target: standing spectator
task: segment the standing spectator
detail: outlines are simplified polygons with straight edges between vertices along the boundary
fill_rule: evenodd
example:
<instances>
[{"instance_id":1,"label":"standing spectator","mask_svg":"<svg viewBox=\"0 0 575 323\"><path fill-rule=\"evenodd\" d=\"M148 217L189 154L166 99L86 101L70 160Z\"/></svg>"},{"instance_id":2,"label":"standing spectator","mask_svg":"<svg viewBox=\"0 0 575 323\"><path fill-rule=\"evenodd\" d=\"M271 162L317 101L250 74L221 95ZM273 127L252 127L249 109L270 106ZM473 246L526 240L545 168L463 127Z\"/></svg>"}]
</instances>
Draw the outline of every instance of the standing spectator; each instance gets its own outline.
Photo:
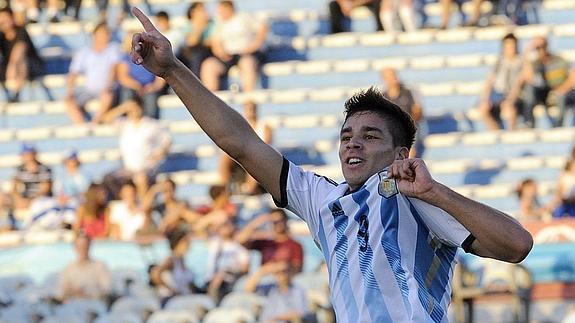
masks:
<instances>
[{"instance_id":1,"label":"standing spectator","mask_svg":"<svg viewBox=\"0 0 575 323\"><path fill-rule=\"evenodd\" d=\"M264 193L263 189L261 189L258 182L248 174L232 159L226 154L222 154L220 161L220 168L219 168L222 186L223 185L230 187L232 192L244 194L253 195ZM253 101L249 101L244 104L244 117L264 142L271 145L273 140L273 136L272 129L269 125L258 120L257 106Z\"/></svg>"},{"instance_id":2,"label":"standing spectator","mask_svg":"<svg viewBox=\"0 0 575 323\"><path fill-rule=\"evenodd\" d=\"M212 55L211 49L212 43L212 37L214 29L214 23L210 18L203 2L192 2L187 12L188 21L185 40L180 50L179 55L180 60L197 76L200 76L200 68L203 61Z\"/></svg>"},{"instance_id":3,"label":"standing spectator","mask_svg":"<svg viewBox=\"0 0 575 323\"><path fill-rule=\"evenodd\" d=\"M128 182L121 186L120 195L120 200L112 202L110 206L110 217L111 229L110 234L112 238L125 241L131 241L135 239L139 230L145 227L146 217L144 213L141 209L138 204L135 185L131 182Z\"/></svg>"},{"instance_id":4,"label":"standing spectator","mask_svg":"<svg viewBox=\"0 0 575 323\"><path fill-rule=\"evenodd\" d=\"M114 95L115 87L113 75L114 68L121 58L121 54L119 46L115 43L111 43L111 33L106 23L98 23L93 31L92 46L83 48L78 52L74 56L71 63L67 83L67 90L65 102L69 116L75 124L80 124L89 119L89 115L85 109L85 105L91 100L98 99L100 106L95 116L93 117L92 122L96 123L100 123L104 114L112 107L114 100ZM86 77L84 89L76 90L76 81L81 73Z\"/></svg>"},{"instance_id":5,"label":"standing spectator","mask_svg":"<svg viewBox=\"0 0 575 323\"><path fill-rule=\"evenodd\" d=\"M236 12L233 2L224 0L219 2L218 7L218 19L216 23L212 43L212 49L214 56L207 59L202 63L200 75L206 87L212 91L216 91L220 89L220 78L227 73L232 66L239 65L241 83L243 91L249 92L255 89L256 84L258 77L258 66L262 55L262 51L267 35L268 29L267 24L259 20L244 13L240 13Z\"/></svg>"},{"instance_id":6,"label":"standing spectator","mask_svg":"<svg viewBox=\"0 0 575 323\"><path fill-rule=\"evenodd\" d=\"M381 76L385 86L384 96L403 110L408 113L416 124L418 129L416 133L415 141L409 153L409 158L419 157L422 155L424 138L424 130L422 129L424 125L424 120L422 106L416 98L412 90L406 87L399 79L396 72L393 68L384 68L381 73Z\"/></svg>"},{"instance_id":7,"label":"standing spectator","mask_svg":"<svg viewBox=\"0 0 575 323\"><path fill-rule=\"evenodd\" d=\"M110 209L108 206L106 193L101 184L91 184L86 191L84 195L84 200L77 210L77 216L73 228L77 234L82 233L91 239L104 238L108 238L110 234Z\"/></svg>"},{"instance_id":8,"label":"standing spectator","mask_svg":"<svg viewBox=\"0 0 575 323\"><path fill-rule=\"evenodd\" d=\"M91 240L87 235L79 234L76 238L74 243L77 260L71 264L67 265L61 274L58 289L59 298L63 301L67 301L73 299L95 299L104 300L112 293L112 282L111 275L104 263L97 261L91 259L90 254Z\"/></svg>"},{"instance_id":9,"label":"standing spectator","mask_svg":"<svg viewBox=\"0 0 575 323\"><path fill-rule=\"evenodd\" d=\"M517 38L511 32L503 37L502 42L501 55L496 63L494 68L488 77L482 93L479 106L479 110L484 121L488 129L493 130L499 130L502 116L507 121L509 130L514 130L516 127L518 112L522 109L520 100L516 100L515 104L502 104L503 100L508 96L521 73L523 62L523 58L519 55Z\"/></svg>"},{"instance_id":10,"label":"standing spectator","mask_svg":"<svg viewBox=\"0 0 575 323\"><path fill-rule=\"evenodd\" d=\"M537 221L546 220L548 212L547 212L546 208L542 207L540 203L537 195L538 195L537 183L531 178L527 178L520 182L517 188L517 195L519 199L519 205L520 209L519 218L522 222L525 221Z\"/></svg>"},{"instance_id":11,"label":"standing spectator","mask_svg":"<svg viewBox=\"0 0 575 323\"><path fill-rule=\"evenodd\" d=\"M248 272L249 266L249 253L244 247L233 239L236 229L234 224L231 219L227 219L217 225L217 235L209 239L207 245L208 250L206 275L207 289L208 293L218 304L223 297L231 291L236 281L242 276Z\"/></svg>"},{"instance_id":12,"label":"standing spectator","mask_svg":"<svg viewBox=\"0 0 575 323\"><path fill-rule=\"evenodd\" d=\"M40 183L52 183L52 172L50 168L44 165L38 160L36 148L32 145L26 143L22 145L21 152L21 157L22 161L21 165L17 167L14 179L13 192L14 209L27 209L30 205L32 199L40 195Z\"/></svg>"},{"instance_id":13,"label":"standing spectator","mask_svg":"<svg viewBox=\"0 0 575 323\"><path fill-rule=\"evenodd\" d=\"M260 317L260 322L301 322L314 317L309 308L305 290L293 284L292 278L295 272L286 262L279 262L277 263L270 263L262 266L252 275L247 279L245 288L247 292L259 292L265 295L266 299ZM266 285L260 284L261 279L271 274L275 279L275 283Z\"/></svg>"},{"instance_id":14,"label":"standing spectator","mask_svg":"<svg viewBox=\"0 0 575 323\"><path fill-rule=\"evenodd\" d=\"M21 91L27 81L31 81L43 74L44 64L24 26L18 26L15 22L13 13L10 8L0 8L0 83L5 89L8 95L7 101L12 102L18 102ZM14 93L9 93L5 83L9 81Z\"/></svg>"},{"instance_id":15,"label":"standing spectator","mask_svg":"<svg viewBox=\"0 0 575 323\"><path fill-rule=\"evenodd\" d=\"M59 174L58 175L55 182L55 189L56 195L61 203L74 206L78 206L82 198L82 194L87 190L92 181L90 175L81 169L81 164L76 151L71 151L64 160L64 172Z\"/></svg>"},{"instance_id":16,"label":"standing spectator","mask_svg":"<svg viewBox=\"0 0 575 323\"><path fill-rule=\"evenodd\" d=\"M331 33L339 33L347 31L344 25L344 19L350 17L352 10L357 7L366 6L373 13L377 26L377 31L382 31L384 28L379 17L380 13L381 0L332 0L329 4L330 19Z\"/></svg>"},{"instance_id":17,"label":"standing spectator","mask_svg":"<svg viewBox=\"0 0 575 323\"><path fill-rule=\"evenodd\" d=\"M121 87L120 98L120 102L124 102L132 99L136 97L140 97L143 103L144 116L155 119L159 119L160 115L158 105L158 99L162 92L166 84L163 79L152 74L143 67L133 63L129 55L131 43L132 31L125 36L122 46L124 51L121 60L116 66L116 75L118 82Z\"/></svg>"},{"instance_id":18,"label":"standing spectator","mask_svg":"<svg viewBox=\"0 0 575 323\"><path fill-rule=\"evenodd\" d=\"M533 110L536 105L543 104L548 108L550 101L554 101L559 110L559 114L557 118L550 118L553 126L558 127L563 125L563 121L568 104L571 104L575 98L575 91L572 90L575 83L575 76L570 77L569 64L566 60L548 51L548 43L546 37L536 37L530 44L525 54L528 55L532 51L536 51L536 59L530 62L525 62L520 76L514 85L504 104L515 104L520 96L521 89L525 86L524 95L525 112L530 126L534 126ZM546 109L548 116L549 111Z\"/></svg>"},{"instance_id":19,"label":"standing spectator","mask_svg":"<svg viewBox=\"0 0 575 323\"><path fill-rule=\"evenodd\" d=\"M104 119L108 121L126 113L128 119L121 123L121 130L119 138L119 149L123 167L119 170L113 172L104 177L104 184L113 198L117 197L118 189L125 180L131 180L136 184L138 197L143 198L148 190L150 181L154 178L162 161L167 157L171 144L171 138L168 131L156 120L143 116L142 105L142 101L138 96L126 102L125 102L108 113Z\"/></svg>"},{"instance_id":20,"label":"standing spectator","mask_svg":"<svg viewBox=\"0 0 575 323\"><path fill-rule=\"evenodd\" d=\"M169 299L177 295L186 295L197 291L194 282L194 274L186 265L185 257L189 249L190 243L190 238L187 230L181 228L177 228L166 233L166 237L168 241L171 252L170 256L163 261L160 265L152 267L150 271L150 279L153 285L157 287L162 305L166 304Z\"/></svg>"},{"instance_id":21,"label":"standing spectator","mask_svg":"<svg viewBox=\"0 0 575 323\"><path fill-rule=\"evenodd\" d=\"M261 262L262 265L272 262L287 262L295 272L301 272L303 265L303 249L300 243L294 240L289 233L288 218L286 212L280 209L276 209L267 214L262 215L248 223L236 236L236 240L247 248L260 251L262 255ZM273 226L272 231L260 232L256 232L257 229L270 222Z\"/></svg>"},{"instance_id":22,"label":"standing spectator","mask_svg":"<svg viewBox=\"0 0 575 323\"><path fill-rule=\"evenodd\" d=\"M380 15L380 18L386 32L396 32L401 31L401 27L397 26L401 23L404 31L411 32L416 31L416 26L415 22L413 0L382 0ZM398 15L401 21L397 20Z\"/></svg>"}]
</instances>

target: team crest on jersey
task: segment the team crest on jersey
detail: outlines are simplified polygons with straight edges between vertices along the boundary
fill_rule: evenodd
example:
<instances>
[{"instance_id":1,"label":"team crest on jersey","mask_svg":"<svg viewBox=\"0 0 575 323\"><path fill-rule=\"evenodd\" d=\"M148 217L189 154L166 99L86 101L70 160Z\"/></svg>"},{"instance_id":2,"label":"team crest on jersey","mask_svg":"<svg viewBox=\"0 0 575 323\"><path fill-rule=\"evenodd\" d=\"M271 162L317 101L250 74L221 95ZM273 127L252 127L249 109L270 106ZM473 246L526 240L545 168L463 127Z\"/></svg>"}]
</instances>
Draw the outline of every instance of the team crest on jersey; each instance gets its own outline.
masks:
<instances>
[{"instance_id":1,"label":"team crest on jersey","mask_svg":"<svg viewBox=\"0 0 575 323\"><path fill-rule=\"evenodd\" d=\"M398 193L398 191L395 179L391 178L388 177L388 175L387 170L386 170L379 173L378 174L380 181L378 187L378 193L382 196L386 198L390 198Z\"/></svg>"}]
</instances>

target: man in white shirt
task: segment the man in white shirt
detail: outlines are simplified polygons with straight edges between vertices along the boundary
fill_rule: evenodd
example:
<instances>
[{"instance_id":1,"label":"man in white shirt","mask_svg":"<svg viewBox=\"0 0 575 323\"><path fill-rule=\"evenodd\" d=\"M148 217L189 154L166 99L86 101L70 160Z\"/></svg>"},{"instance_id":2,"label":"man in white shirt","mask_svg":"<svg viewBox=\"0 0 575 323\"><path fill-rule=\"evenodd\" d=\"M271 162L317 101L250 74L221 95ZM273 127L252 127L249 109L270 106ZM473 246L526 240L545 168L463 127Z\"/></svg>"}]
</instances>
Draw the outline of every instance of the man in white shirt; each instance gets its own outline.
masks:
<instances>
[{"instance_id":1,"label":"man in white shirt","mask_svg":"<svg viewBox=\"0 0 575 323\"><path fill-rule=\"evenodd\" d=\"M520 262L528 255L533 243L531 235L515 220L504 213L460 195L432 178L423 160L407 158L417 129L410 116L399 107L387 100L379 90L372 88L355 94L345 104L345 120L341 130L339 156L345 182L339 184L292 164L259 138L248 123L240 115L205 88L184 65L174 57L168 40L160 34L142 12L134 8L134 13L144 26L145 32L133 35L132 59L166 80L182 100L196 121L219 146L246 169L272 196L278 205L289 209L306 221L313 237L321 248L328 268L332 301L338 322L445 322L450 296L450 282L457 246L476 255L512 262Z\"/></svg>"},{"instance_id":2,"label":"man in white shirt","mask_svg":"<svg viewBox=\"0 0 575 323\"><path fill-rule=\"evenodd\" d=\"M259 20L244 13L238 13L236 12L232 1L220 1L218 5L218 20L216 21L212 44L212 51L214 56L207 59L202 63L201 70L201 79L207 88L213 91L219 90L220 86L219 82L222 75L226 74L232 66L237 65L239 66L242 91L249 92L255 89L258 76L257 72L262 48L265 42L268 30L267 25Z\"/></svg>"}]
</instances>

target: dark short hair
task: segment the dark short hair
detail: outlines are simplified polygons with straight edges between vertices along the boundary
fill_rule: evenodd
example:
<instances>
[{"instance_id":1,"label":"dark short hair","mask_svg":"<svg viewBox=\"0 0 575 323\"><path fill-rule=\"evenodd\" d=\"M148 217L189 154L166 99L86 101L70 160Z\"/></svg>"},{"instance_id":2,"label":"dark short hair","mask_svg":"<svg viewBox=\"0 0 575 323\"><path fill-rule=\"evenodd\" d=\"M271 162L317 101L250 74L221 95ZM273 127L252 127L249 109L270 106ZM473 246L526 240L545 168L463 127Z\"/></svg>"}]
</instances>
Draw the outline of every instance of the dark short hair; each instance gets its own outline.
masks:
<instances>
[{"instance_id":1,"label":"dark short hair","mask_svg":"<svg viewBox=\"0 0 575 323\"><path fill-rule=\"evenodd\" d=\"M276 214L276 213L280 215L283 221L287 221L288 219L287 213L282 209L276 208L274 209L273 209L269 212L270 216L272 214Z\"/></svg>"},{"instance_id":2,"label":"dark short hair","mask_svg":"<svg viewBox=\"0 0 575 323\"><path fill-rule=\"evenodd\" d=\"M13 10L9 7L4 7L0 8L0 13L6 13L11 17L13 17Z\"/></svg>"},{"instance_id":3,"label":"dark short hair","mask_svg":"<svg viewBox=\"0 0 575 323\"><path fill-rule=\"evenodd\" d=\"M228 7L232 9L233 10L235 10L235 7L233 1L227 0L223 0L218 3L221 5L223 5Z\"/></svg>"},{"instance_id":4,"label":"dark short hair","mask_svg":"<svg viewBox=\"0 0 575 323\"><path fill-rule=\"evenodd\" d=\"M214 185L209 188L209 194L212 199L213 200L214 200L226 191L226 187L222 185Z\"/></svg>"},{"instance_id":5,"label":"dark short hair","mask_svg":"<svg viewBox=\"0 0 575 323\"><path fill-rule=\"evenodd\" d=\"M103 29L107 30L109 33L110 29L109 26L108 26L106 21L102 21L98 23L97 23L93 29L92 34L95 34L98 30Z\"/></svg>"},{"instance_id":6,"label":"dark short hair","mask_svg":"<svg viewBox=\"0 0 575 323\"><path fill-rule=\"evenodd\" d=\"M384 96L383 92L376 87L373 86L367 89L359 91L346 101L344 107L345 122L350 117L358 113L367 112L372 112L378 114L381 118L385 120L392 138L394 147L402 147L411 148L414 141L417 128L411 116L400 107L389 100Z\"/></svg>"},{"instance_id":7,"label":"dark short hair","mask_svg":"<svg viewBox=\"0 0 575 323\"><path fill-rule=\"evenodd\" d=\"M517 193L518 198L521 198L523 194L523 192L526 186L529 185L536 184L535 180L532 178L526 178L520 182L516 190L516 195Z\"/></svg>"},{"instance_id":8,"label":"dark short hair","mask_svg":"<svg viewBox=\"0 0 575 323\"><path fill-rule=\"evenodd\" d=\"M168 241L171 250L174 250L180 241L181 241L188 236L188 230L182 227L177 227L167 232L166 233L166 237Z\"/></svg>"},{"instance_id":9,"label":"dark short hair","mask_svg":"<svg viewBox=\"0 0 575 323\"><path fill-rule=\"evenodd\" d=\"M192 18L192 12L197 8L205 5L201 2L192 2L188 8L187 13L187 18L190 19Z\"/></svg>"},{"instance_id":10,"label":"dark short hair","mask_svg":"<svg viewBox=\"0 0 575 323\"><path fill-rule=\"evenodd\" d=\"M515 45L515 49L517 53L518 51L518 40L516 36L512 33L508 33L502 38L501 42L503 43L507 41L507 40L511 40L514 41Z\"/></svg>"},{"instance_id":11,"label":"dark short hair","mask_svg":"<svg viewBox=\"0 0 575 323\"><path fill-rule=\"evenodd\" d=\"M167 20L171 19L170 18L169 14L165 11L161 10L163 11L158 11L155 15L156 18L162 18Z\"/></svg>"}]
</instances>

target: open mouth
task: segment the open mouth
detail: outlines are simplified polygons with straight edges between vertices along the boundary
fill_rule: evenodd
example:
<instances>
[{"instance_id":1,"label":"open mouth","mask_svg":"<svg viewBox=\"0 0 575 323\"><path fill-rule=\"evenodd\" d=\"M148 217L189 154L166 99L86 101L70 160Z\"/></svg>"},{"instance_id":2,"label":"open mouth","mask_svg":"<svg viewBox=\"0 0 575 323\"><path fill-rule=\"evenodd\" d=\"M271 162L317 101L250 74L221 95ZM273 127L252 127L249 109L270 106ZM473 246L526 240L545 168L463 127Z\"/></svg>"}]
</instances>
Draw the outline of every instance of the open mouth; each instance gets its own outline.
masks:
<instances>
[{"instance_id":1,"label":"open mouth","mask_svg":"<svg viewBox=\"0 0 575 323\"><path fill-rule=\"evenodd\" d=\"M362 163L363 161L362 159L354 157L347 159L347 164L350 165L357 165Z\"/></svg>"}]
</instances>

